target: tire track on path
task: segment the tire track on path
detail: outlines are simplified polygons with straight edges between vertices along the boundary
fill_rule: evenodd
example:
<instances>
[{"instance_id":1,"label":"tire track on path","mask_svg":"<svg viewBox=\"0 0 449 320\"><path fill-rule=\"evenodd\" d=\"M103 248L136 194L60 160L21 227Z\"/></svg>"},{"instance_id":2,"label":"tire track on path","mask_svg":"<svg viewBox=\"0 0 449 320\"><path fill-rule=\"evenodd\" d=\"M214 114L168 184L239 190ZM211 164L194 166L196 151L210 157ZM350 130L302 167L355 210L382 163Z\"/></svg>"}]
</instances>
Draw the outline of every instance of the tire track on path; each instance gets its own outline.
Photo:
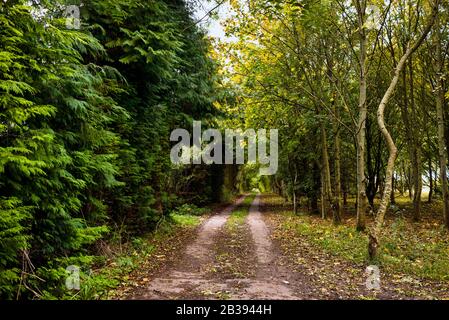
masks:
<instances>
[{"instance_id":1,"label":"tire track on path","mask_svg":"<svg viewBox=\"0 0 449 320\"><path fill-rule=\"evenodd\" d=\"M181 298L186 299L203 298L202 292L210 291L212 286L211 280L206 279L206 270L214 258L213 249L215 236L219 230L223 227L232 211L243 202L246 196L242 196L220 213L211 217L203 223L198 232L198 235L192 243L188 245L184 254L180 261L173 267L150 281L147 287L128 299L172 299Z\"/></svg>"},{"instance_id":2,"label":"tire track on path","mask_svg":"<svg viewBox=\"0 0 449 320\"><path fill-rule=\"evenodd\" d=\"M148 285L140 290L140 294L136 294L130 299L232 299L236 300L271 299L296 300L309 297L308 293L311 289L311 284L306 274L296 272L283 264L283 257L276 243L271 241L271 229L265 222L263 217L266 212L261 195L257 195L251 205L245 223L247 227L239 229L246 233L238 236L230 234L231 238L220 237L220 233L233 210L243 202L246 196L240 197L234 204L229 206L219 214L212 216L200 227L196 239L188 245L181 259L172 267L151 280ZM220 241L251 241L250 245L254 248L247 260L251 264L247 267L254 271L243 278L225 276L210 271L214 266L214 260L219 248L224 246Z\"/></svg>"},{"instance_id":3,"label":"tire track on path","mask_svg":"<svg viewBox=\"0 0 449 320\"><path fill-rule=\"evenodd\" d=\"M260 205L260 195L257 195L254 200L250 209L247 219L247 224L249 225L255 246L255 251L258 262L256 272L256 278L252 280L250 285L246 290L248 297L255 299L271 299L294 300L299 299L290 285L292 272L279 264L280 260L276 249L271 241L270 232L265 222L259 209Z\"/></svg>"}]
</instances>

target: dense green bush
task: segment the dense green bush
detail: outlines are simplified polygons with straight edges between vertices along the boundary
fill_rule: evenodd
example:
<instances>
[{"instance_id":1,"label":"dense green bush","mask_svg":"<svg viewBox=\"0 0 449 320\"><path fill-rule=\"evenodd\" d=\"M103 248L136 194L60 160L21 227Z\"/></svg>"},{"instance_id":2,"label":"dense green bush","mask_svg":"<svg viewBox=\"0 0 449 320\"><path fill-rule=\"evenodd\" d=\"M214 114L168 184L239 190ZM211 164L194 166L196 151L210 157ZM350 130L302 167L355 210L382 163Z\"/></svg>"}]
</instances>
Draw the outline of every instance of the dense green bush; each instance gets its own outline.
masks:
<instances>
[{"instance_id":1,"label":"dense green bush","mask_svg":"<svg viewBox=\"0 0 449 320\"><path fill-rule=\"evenodd\" d=\"M88 270L94 259L96 241L109 238L111 229L120 230L121 242L152 229L160 219L181 202L177 195L193 186L198 194L207 187L207 175L202 168L173 168L169 160L171 130L178 127L190 128L193 120L209 120L214 112L213 102L216 83L214 63L207 57L208 45L203 33L193 23L188 7L183 0L132 1L128 0L94 0L81 5L81 30L66 29L64 14L65 1L41 1L9 0L0 3L0 298L55 298L65 296L66 266L79 265L82 270ZM193 177L183 186L174 177L186 174Z\"/></svg>"}]
</instances>

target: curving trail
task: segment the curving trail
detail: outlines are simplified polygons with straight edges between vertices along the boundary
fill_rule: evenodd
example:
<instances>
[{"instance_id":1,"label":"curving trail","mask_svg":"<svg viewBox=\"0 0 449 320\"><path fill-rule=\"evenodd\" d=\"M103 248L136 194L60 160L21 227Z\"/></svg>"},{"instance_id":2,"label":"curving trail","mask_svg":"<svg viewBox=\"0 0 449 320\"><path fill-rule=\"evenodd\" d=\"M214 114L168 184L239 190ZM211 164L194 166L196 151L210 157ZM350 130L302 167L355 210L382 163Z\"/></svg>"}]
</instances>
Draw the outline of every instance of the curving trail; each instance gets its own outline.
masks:
<instances>
[{"instance_id":1,"label":"curving trail","mask_svg":"<svg viewBox=\"0 0 449 320\"><path fill-rule=\"evenodd\" d=\"M292 300L303 299L359 299L364 298L377 299L413 299L417 297L428 299L435 297L447 297L448 288L446 283L439 283L428 281L415 281L406 284L401 280L403 275L382 274L382 290L378 292L367 291L365 284L366 277L364 264L357 265L340 259L320 250L306 239L292 230L286 231L280 228L287 218L284 214L287 209L283 204L283 200L273 195L257 195L250 206L243 195L233 204L209 218L199 227L195 237L185 247L176 259L156 276L145 278L147 284L138 289L134 289L128 299L272 299ZM247 216L242 219L228 220L232 212L240 206L239 214L248 210Z\"/></svg>"},{"instance_id":2,"label":"curving trail","mask_svg":"<svg viewBox=\"0 0 449 320\"><path fill-rule=\"evenodd\" d=\"M245 226L238 231L248 233L243 235L243 239L249 239L251 248L250 256L246 256L241 252L236 252L236 255L244 255L240 258L249 264L246 268L252 271L245 276L224 276L218 272L209 272L216 267L216 257L220 248L227 244L243 240L235 235L229 235L224 239L218 235L225 232L224 227L232 211L242 203L246 196L242 196L234 203L218 214L214 215L204 222L198 231L196 238L186 248L180 259L170 268L151 280L146 287L133 295L128 299L214 299L218 298L239 299L298 299L303 298L297 293L304 290L294 290L292 284L296 280L291 278L293 273L281 265L278 250L272 243L270 231L265 222L259 208L261 204L261 198L258 194L254 200L245 221Z\"/></svg>"},{"instance_id":3,"label":"curving trail","mask_svg":"<svg viewBox=\"0 0 449 320\"><path fill-rule=\"evenodd\" d=\"M129 298L132 299L165 299L188 298L194 298L198 295L201 296L201 292L212 286L210 280L206 279L206 268L211 263L213 255L215 234L224 226L231 212L242 203L246 196L241 196L231 205L218 214L214 215L202 224L194 241L186 247L185 252L177 264L167 271L152 280L146 288L140 292Z\"/></svg>"}]
</instances>

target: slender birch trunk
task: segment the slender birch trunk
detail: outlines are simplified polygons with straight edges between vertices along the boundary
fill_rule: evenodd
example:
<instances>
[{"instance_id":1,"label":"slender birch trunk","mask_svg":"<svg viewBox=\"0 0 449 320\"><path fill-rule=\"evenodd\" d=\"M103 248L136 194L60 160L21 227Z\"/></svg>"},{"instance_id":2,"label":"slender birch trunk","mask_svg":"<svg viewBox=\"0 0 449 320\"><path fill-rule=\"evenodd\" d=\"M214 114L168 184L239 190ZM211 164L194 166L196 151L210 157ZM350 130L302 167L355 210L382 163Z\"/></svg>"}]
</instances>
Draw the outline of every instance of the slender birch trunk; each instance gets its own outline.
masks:
<instances>
[{"instance_id":1,"label":"slender birch trunk","mask_svg":"<svg viewBox=\"0 0 449 320\"><path fill-rule=\"evenodd\" d=\"M334 217L334 209L332 191L331 179L330 170L328 150L327 141L327 136L325 127L323 122L321 122L321 135L322 153L323 183L322 181L323 187L323 191L324 199L328 206L330 212Z\"/></svg>"},{"instance_id":2,"label":"slender birch trunk","mask_svg":"<svg viewBox=\"0 0 449 320\"><path fill-rule=\"evenodd\" d=\"M445 98L444 95L444 64L441 47L442 45L441 40L440 24L438 19L437 27L435 32L436 38L437 71L437 85L436 106L437 112L438 134L438 147L439 155L440 175L443 203L443 213L444 223L447 229L449 229L449 196L447 172L447 160L445 146L445 136L444 109Z\"/></svg>"},{"instance_id":3,"label":"slender birch trunk","mask_svg":"<svg viewBox=\"0 0 449 320\"><path fill-rule=\"evenodd\" d=\"M341 144L340 131L340 127L337 120L334 120L334 133L335 155L335 198L334 200L335 208L333 211L334 215L333 216L333 221L336 225L341 223L341 219L343 211L342 198L341 172ZM339 120L339 109L337 105L338 104L334 104L334 109L335 117Z\"/></svg>"},{"instance_id":4,"label":"slender birch trunk","mask_svg":"<svg viewBox=\"0 0 449 320\"><path fill-rule=\"evenodd\" d=\"M386 107L395 89L404 66L411 54L417 50L427 36L435 22L436 18L438 14L439 0L436 0L433 7L431 16L422 34L413 46L408 46L406 51L399 61L396 67L393 78L378 107L377 116L377 122L387 144L389 155L386 171L385 184L381 201L373 226L369 229L369 238L368 251L371 259L375 259L377 256L378 247L380 242L380 235L383 225L385 216L390 200L390 194L392 190L392 179L394 171L394 167L398 152L397 148L386 126L384 115Z\"/></svg>"},{"instance_id":5,"label":"slender birch trunk","mask_svg":"<svg viewBox=\"0 0 449 320\"><path fill-rule=\"evenodd\" d=\"M366 78L367 60L367 38L365 26L366 0L359 0L355 2L358 14L358 22L360 45L359 65L360 69L359 90L359 115L356 134L357 150L357 227L356 225L357 230L362 231L366 229L366 218L367 202L366 189L365 166L366 129L367 109L366 101L367 93L367 82Z\"/></svg>"}]
</instances>

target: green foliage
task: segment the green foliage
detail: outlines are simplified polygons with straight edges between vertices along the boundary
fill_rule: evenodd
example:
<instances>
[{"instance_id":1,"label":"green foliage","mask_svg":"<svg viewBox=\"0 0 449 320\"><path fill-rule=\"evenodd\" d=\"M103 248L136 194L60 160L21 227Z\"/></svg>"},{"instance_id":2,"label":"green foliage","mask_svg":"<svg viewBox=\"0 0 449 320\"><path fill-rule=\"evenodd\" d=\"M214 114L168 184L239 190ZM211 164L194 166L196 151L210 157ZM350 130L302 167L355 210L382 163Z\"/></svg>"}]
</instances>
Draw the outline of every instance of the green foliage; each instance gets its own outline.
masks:
<instances>
[{"instance_id":1,"label":"green foliage","mask_svg":"<svg viewBox=\"0 0 449 320\"><path fill-rule=\"evenodd\" d=\"M172 211L172 214L181 215L198 215L196 216L202 215L208 210L204 208L200 208L193 204L184 204L179 207L175 209L177 210Z\"/></svg>"},{"instance_id":2,"label":"green foliage","mask_svg":"<svg viewBox=\"0 0 449 320\"><path fill-rule=\"evenodd\" d=\"M20 251L27 249L29 236L27 236L27 230L24 229L27 221L30 217L29 210L30 208L22 206L20 200L13 198L6 199L1 197L0 202L0 288L0 294L9 298L13 297L15 287L20 280L20 270L16 264Z\"/></svg>"},{"instance_id":3,"label":"green foliage","mask_svg":"<svg viewBox=\"0 0 449 320\"><path fill-rule=\"evenodd\" d=\"M107 261L107 266L105 261L96 264L103 267L93 271L85 271L81 273L81 290L73 292L65 292L63 299L108 299L120 285L128 283L131 279L129 275L134 271L140 268L142 264L146 263L153 260L153 256L158 252L157 250L168 242L172 241L172 237L176 237L177 231L196 227L200 222L199 217L191 215L185 215L171 214L169 219L165 220L161 223L156 231L150 234L133 238L118 254Z\"/></svg>"},{"instance_id":4,"label":"green foliage","mask_svg":"<svg viewBox=\"0 0 449 320\"><path fill-rule=\"evenodd\" d=\"M172 129L186 126L194 119L210 119L214 111L216 81L214 63L206 56L210 45L197 27L185 28L193 23L185 1L120 1L116 0L90 1L81 7L82 25L80 30L67 30L63 13L66 0L33 2L19 1L0 1L0 277L0 298L58 298L68 295L64 283L67 265L79 265L84 273L94 264L95 244L101 239L111 239L119 232L121 242L152 230L161 219L183 200L177 198L178 190L173 178L181 171L171 166L169 137ZM107 278L99 278L86 282L93 286L108 287ZM89 289L83 288L78 296L87 297ZM204 176L195 176L196 181L203 181ZM202 211L192 206L193 211Z\"/></svg>"},{"instance_id":5,"label":"green foliage","mask_svg":"<svg viewBox=\"0 0 449 320\"><path fill-rule=\"evenodd\" d=\"M344 225L334 227L330 221L323 222L307 216L298 216L291 214L284 223L284 228L288 229L292 228L301 235L305 236L320 248L328 252L352 261L358 263L362 263L366 262L368 258L366 248L368 241L367 237L365 234L357 232L351 227Z\"/></svg>"},{"instance_id":6,"label":"green foliage","mask_svg":"<svg viewBox=\"0 0 449 320\"><path fill-rule=\"evenodd\" d=\"M415 275L419 277L438 280L449 280L448 265L449 260L447 248L448 244L447 235L443 228L435 229L433 225L429 226L413 226L402 218L398 218L384 230L384 241L380 249L381 253L377 261L384 269L396 272ZM366 234L354 231L354 226L349 224L334 226L331 221L319 221L316 217L289 215L283 224L284 229L292 229L309 240L319 248L329 253L360 264L370 263L366 250L368 240Z\"/></svg>"},{"instance_id":7,"label":"green foliage","mask_svg":"<svg viewBox=\"0 0 449 320\"><path fill-rule=\"evenodd\" d=\"M104 46L110 59L114 59L113 65L127 81L126 90L115 96L120 105L124 106L132 119L119 128L122 139L119 157L121 172L119 179L125 185L116 189L111 199L116 220L126 219L132 227L129 232L141 232L154 226L163 214L167 214L176 203L172 195L180 192L181 183L176 177L193 175L193 179L201 180L200 175L187 172L182 169L172 168L169 157L170 144L168 140L171 130L179 127L190 128L192 119L206 119L212 113L215 90L214 65L207 57L208 43L203 38L203 34L196 28L186 28L192 22L185 4L181 1L170 2L160 1L145 2L109 0L111 1L92 1L84 7L87 23L91 23L94 35ZM110 64L109 60L97 59L99 65ZM192 180L185 182L192 187ZM197 191L202 190L206 186L201 186Z\"/></svg>"},{"instance_id":8,"label":"green foliage","mask_svg":"<svg viewBox=\"0 0 449 320\"><path fill-rule=\"evenodd\" d=\"M190 226L195 226L199 224L200 218L196 215L180 214L172 213L170 216L170 217L176 224Z\"/></svg>"}]
</instances>

